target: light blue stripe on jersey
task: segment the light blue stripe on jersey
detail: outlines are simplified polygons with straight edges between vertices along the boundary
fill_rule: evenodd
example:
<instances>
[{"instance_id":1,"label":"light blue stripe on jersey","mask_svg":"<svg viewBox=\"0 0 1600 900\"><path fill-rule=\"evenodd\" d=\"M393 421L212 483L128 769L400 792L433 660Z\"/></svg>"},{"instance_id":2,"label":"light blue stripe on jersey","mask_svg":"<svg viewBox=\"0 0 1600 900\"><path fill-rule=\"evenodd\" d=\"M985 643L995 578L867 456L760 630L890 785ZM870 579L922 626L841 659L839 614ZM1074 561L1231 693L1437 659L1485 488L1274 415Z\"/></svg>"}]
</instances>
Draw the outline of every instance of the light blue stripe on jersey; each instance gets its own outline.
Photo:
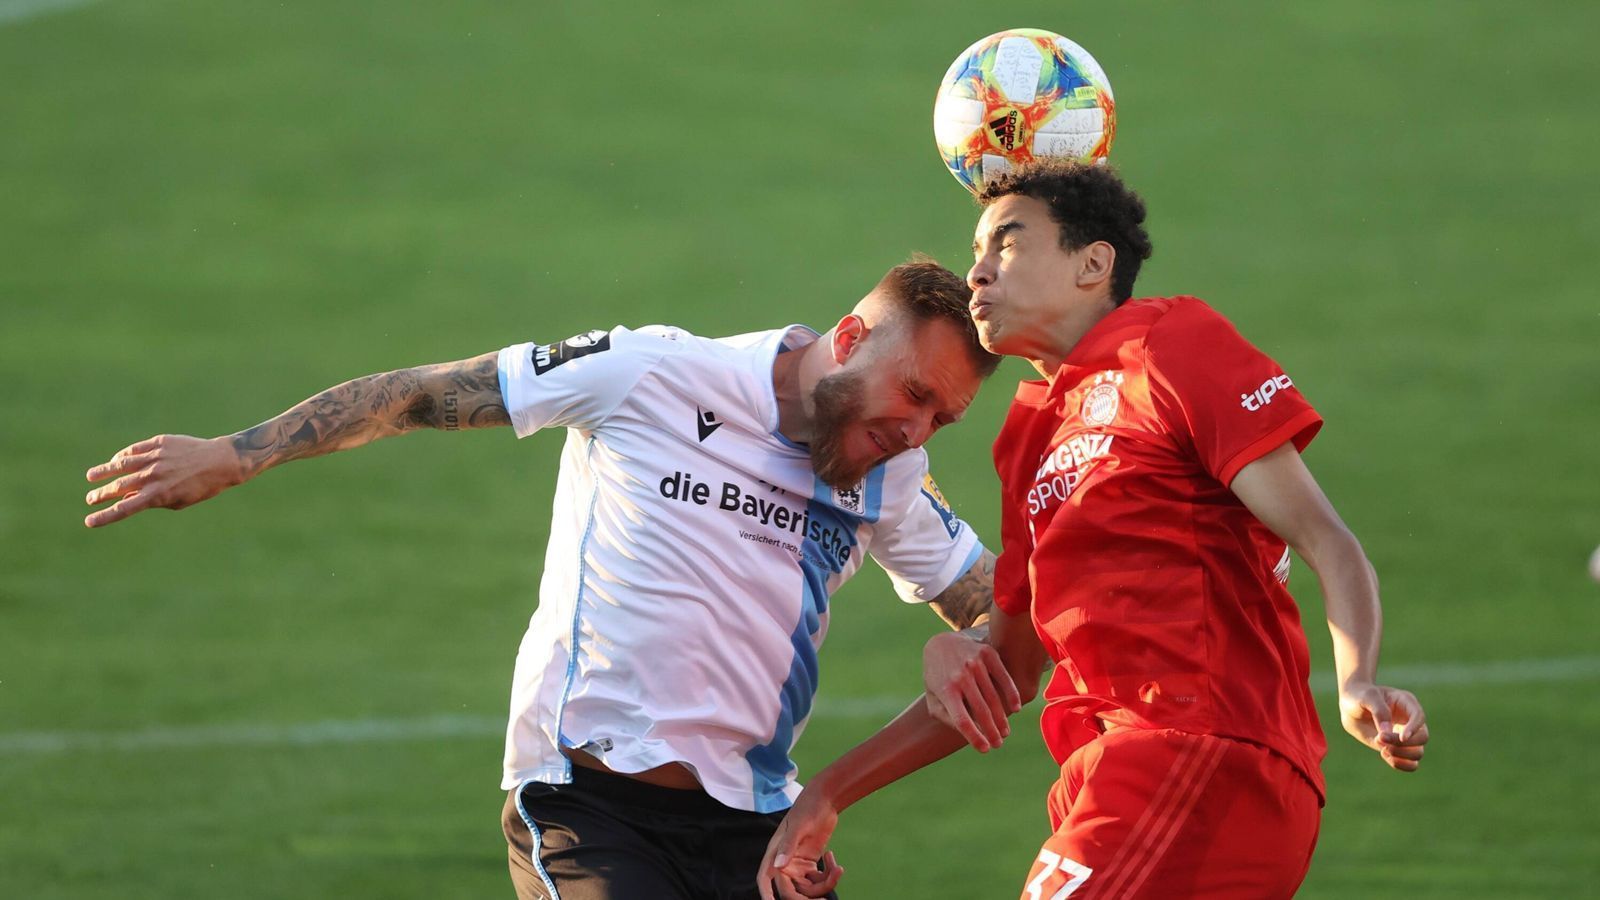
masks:
<instances>
[{"instance_id":1,"label":"light blue stripe on jersey","mask_svg":"<svg viewBox=\"0 0 1600 900\"><path fill-rule=\"evenodd\" d=\"M780 710L773 737L769 743L752 748L745 754L752 771L752 791L755 811L761 813L777 812L788 808L790 802L784 790L794 766L788 755L794 739L795 726L809 715L818 683L818 664L812 637L820 626L820 616L826 610L825 587L822 592L813 591L813 574L809 570L805 576L805 594L800 619L791 637L794 654L788 675L780 690ZM802 563L804 568L811 569L810 564Z\"/></svg>"},{"instance_id":2,"label":"light blue stripe on jersey","mask_svg":"<svg viewBox=\"0 0 1600 900\"><path fill-rule=\"evenodd\" d=\"M767 813L785 810L791 805L784 790L795 767L788 754L793 745L796 726L809 716L819 683L819 671L814 637L828 608L830 577L841 572L849 558L841 559L838 548L847 548L850 556L860 551L856 533L863 521L876 522L880 512L885 467L879 465L869 473L864 488L864 508L861 516L834 507L834 490L817 479L814 486L814 497L808 503L809 528L801 543L802 598L800 616L790 641L794 651L788 676L780 689L780 711L771 742L750 749L745 756L752 769L752 789L755 812ZM838 542L816 540L832 533Z\"/></svg>"},{"instance_id":3,"label":"light blue stripe on jersey","mask_svg":"<svg viewBox=\"0 0 1600 900\"><path fill-rule=\"evenodd\" d=\"M876 524L881 513L883 488L886 474L886 465L879 465L870 470L864 482L864 490L865 498L863 519L870 523Z\"/></svg>"},{"instance_id":4,"label":"light blue stripe on jersey","mask_svg":"<svg viewBox=\"0 0 1600 900\"><path fill-rule=\"evenodd\" d=\"M974 544L967 557L959 569L956 578L958 579L966 575L978 561L982 554L986 549L981 541L975 541Z\"/></svg>"}]
</instances>

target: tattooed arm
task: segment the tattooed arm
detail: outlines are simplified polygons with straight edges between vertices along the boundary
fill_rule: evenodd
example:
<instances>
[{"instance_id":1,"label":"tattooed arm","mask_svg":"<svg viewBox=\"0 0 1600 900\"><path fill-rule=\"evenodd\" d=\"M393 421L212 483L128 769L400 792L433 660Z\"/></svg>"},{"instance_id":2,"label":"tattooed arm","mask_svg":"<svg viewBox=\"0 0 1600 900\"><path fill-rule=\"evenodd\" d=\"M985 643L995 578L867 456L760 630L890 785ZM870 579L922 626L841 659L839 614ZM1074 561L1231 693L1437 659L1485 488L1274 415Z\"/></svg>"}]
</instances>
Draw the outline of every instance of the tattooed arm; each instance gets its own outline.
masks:
<instances>
[{"instance_id":1,"label":"tattooed arm","mask_svg":"<svg viewBox=\"0 0 1600 900\"><path fill-rule=\"evenodd\" d=\"M323 391L274 418L239 433L207 440L183 435L161 435L132 444L86 473L89 482L113 481L88 492L86 502L92 506L114 499L114 504L87 515L84 523L91 528L110 524L148 508L180 509L211 497L278 464L360 446L378 439L422 428L449 430L508 425L509 420L499 388L496 352L469 359L366 376Z\"/></svg>"},{"instance_id":2,"label":"tattooed arm","mask_svg":"<svg viewBox=\"0 0 1600 900\"><path fill-rule=\"evenodd\" d=\"M355 379L318 394L274 418L230 437L248 478L282 462L311 457L364 445L374 440L422 428L453 430L510 424L499 388L496 352L466 360L395 371Z\"/></svg>"},{"instance_id":3,"label":"tattooed arm","mask_svg":"<svg viewBox=\"0 0 1600 900\"><path fill-rule=\"evenodd\" d=\"M980 558L970 569L930 602L930 606L951 628L981 640L988 635L987 623L993 607L993 586L996 555L985 549Z\"/></svg>"}]
</instances>

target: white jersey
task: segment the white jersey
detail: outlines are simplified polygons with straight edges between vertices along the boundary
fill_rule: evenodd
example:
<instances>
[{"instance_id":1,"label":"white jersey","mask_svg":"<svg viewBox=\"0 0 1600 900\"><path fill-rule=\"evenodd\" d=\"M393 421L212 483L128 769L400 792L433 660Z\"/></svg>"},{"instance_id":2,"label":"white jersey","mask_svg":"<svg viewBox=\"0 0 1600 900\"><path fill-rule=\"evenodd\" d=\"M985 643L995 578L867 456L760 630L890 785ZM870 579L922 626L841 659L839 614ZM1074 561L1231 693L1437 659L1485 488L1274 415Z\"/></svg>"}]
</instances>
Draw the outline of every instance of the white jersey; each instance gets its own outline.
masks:
<instances>
[{"instance_id":1,"label":"white jersey","mask_svg":"<svg viewBox=\"0 0 1600 900\"><path fill-rule=\"evenodd\" d=\"M511 789L529 780L567 784L571 765L559 748L585 748L618 772L636 772L673 762L690 766L710 796L733 808L765 812L786 809L800 790L789 754L809 715L818 685L817 651L827 630L829 596L872 554L907 603L932 599L968 570L983 550L971 529L952 513L927 473L927 456L918 448L877 466L855 489L835 490L816 479L807 450L781 437L771 375L776 353L817 339L803 326L714 340L664 326L591 332L557 344L509 346L498 355L501 390L518 438L547 427L567 427L538 605L519 650L514 677L502 788Z\"/></svg>"}]
</instances>

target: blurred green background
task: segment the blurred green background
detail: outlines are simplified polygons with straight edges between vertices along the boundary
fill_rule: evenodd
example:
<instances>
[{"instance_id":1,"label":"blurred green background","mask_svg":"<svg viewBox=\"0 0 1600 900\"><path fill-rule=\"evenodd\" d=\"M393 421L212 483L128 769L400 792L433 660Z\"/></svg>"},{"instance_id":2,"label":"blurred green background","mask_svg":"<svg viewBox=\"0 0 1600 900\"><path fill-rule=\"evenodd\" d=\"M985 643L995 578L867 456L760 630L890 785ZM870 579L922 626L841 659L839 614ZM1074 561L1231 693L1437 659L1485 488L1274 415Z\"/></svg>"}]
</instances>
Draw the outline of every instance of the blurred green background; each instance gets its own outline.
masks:
<instances>
[{"instance_id":1,"label":"blurred green background","mask_svg":"<svg viewBox=\"0 0 1600 900\"><path fill-rule=\"evenodd\" d=\"M801 321L825 328L889 266L920 249L964 271L976 211L932 150L930 114L934 85L954 55L980 35L1024 24L1063 32L1091 49L1112 76L1120 106L1116 161L1149 202L1156 251L1139 292L1202 295L1284 365L1329 421L1307 458L1383 576L1388 624L1383 669L1426 702L1436 739L1422 774L1397 776L1339 731L1325 673L1316 684L1332 744L1321 846L1301 897L1599 897L1600 590L1583 572L1600 534L1600 224L1599 7L1580 2L1084 4L561 4L0 0L0 525L0 898L509 897L498 825L500 733L514 653L535 596L560 435L513 441L508 432L418 435L282 470L184 514L153 513L100 533L82 528L83 469L149 433L231 433L347 377L615 325L666 322L717 335ZM1027 711L1000 753L954 757L850 811L837 837L847 898L1014 898L1047 826L1041 797L1054 774ZM935 618L897 602L875 569L836 597L818 712L798 750L804 775L866 735L919 686L919 649ZM961 425L934 439L934 468L948 497L993 543L998 519L988 447L1021 366L1008 362ZM1302 565L1295 580L1319 671L1329 669L1317 589Z\"/></svg>"}]
</instances>

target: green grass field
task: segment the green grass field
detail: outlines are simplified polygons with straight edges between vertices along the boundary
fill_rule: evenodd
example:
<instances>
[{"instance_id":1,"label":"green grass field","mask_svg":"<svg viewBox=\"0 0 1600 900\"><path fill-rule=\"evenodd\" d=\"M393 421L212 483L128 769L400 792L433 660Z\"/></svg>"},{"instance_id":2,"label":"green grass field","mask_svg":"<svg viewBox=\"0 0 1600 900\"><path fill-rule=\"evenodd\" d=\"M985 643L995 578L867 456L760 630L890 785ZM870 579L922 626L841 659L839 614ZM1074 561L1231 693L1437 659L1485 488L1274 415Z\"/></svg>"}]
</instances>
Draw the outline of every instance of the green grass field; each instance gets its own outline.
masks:
<instances>
[{"instance_id":1,"label":"green grass field","mask_svg":"<svg viewBox=\"0 0 1600 900\"><path fill-rule=\"evenodd\" d=\"M1020 24L1056 29L1090 47L1114 79L1121 114L1115 159L1149 201L1156 252L1139 292L1203 295L1287 367L1329 422L1307 457L1384 578L1387 668L1415 674L1435 735L1423 773L1400 777L1338 730L1326 677L1318 686L1332 746L1321 844L1302 897L1564 898L1600 895L1600 590L1583 572L1600 535L1600 116L1599 9L1583 3L1084 4L812 3L729 10L718 4L220 4L181 0L113 0L50 11L42 0L0 0L0 585L0 898L509 897L498 825L500 734L512 663L536 591L559 435L423 434L284 469L184 514L153 513L100 533L81 527L84 468L157 431L231 433L344 378L618 324L668 322L715 335L802 321L825 328L890 265L921 249L963 269L976 212L931 148L931 93L950 58L979 35ZM1001 753L961 755L869 799L846 816L837 840L847 898L1013 898L1047 826L1041 796L1054 775L1028 711ZM804 775L879 725L885 698L913 696L931 614L895 602L881 572L867 571L836 598L818 713L798 750ZM952 502L993 543L999 519L987 449L1021 367L1008 363L961 424L934 439L935 471ZM1301 565L1296 580L1318 669L1329 669L1317 592Z\"/></svg>"}]
</instances>

